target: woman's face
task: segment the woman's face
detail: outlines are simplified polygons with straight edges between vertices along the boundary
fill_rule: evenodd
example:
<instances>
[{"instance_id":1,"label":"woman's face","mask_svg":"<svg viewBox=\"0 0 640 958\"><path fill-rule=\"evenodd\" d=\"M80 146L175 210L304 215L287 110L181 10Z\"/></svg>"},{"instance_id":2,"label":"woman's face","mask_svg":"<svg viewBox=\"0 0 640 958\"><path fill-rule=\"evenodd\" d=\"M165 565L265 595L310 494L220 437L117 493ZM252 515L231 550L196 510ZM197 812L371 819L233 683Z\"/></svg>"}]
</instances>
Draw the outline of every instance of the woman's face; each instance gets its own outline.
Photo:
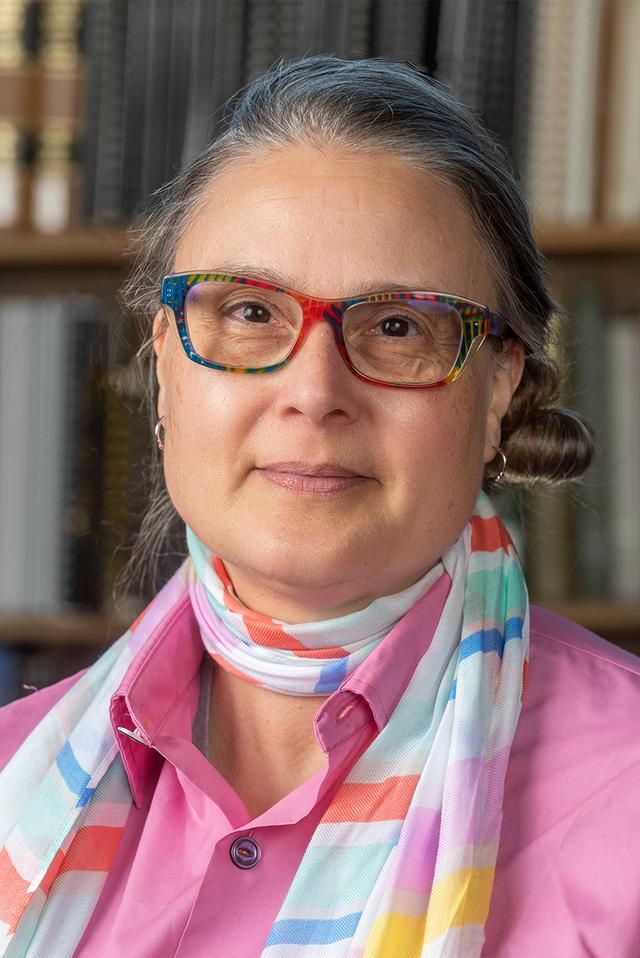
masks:
<instances>
[{"instance_id":1,"label":"woman's face","mask_svg":"<svg viewBox=\"0 0 640 958\"><path fill-rule=\"evenodd\" d=\"M407 588L433 566L460 534L471 515L482 481L484 464L493 459L500 440L500 422L522 375L523 351L520 345L498 359L486 341L457 382L425 390L382 387L360 380L344 365L328 323L315 324L301 351L286 366L271 374L247 376L209 369L188 360L172 330L163 329L159 313L154 324L159 390L158 415L165 417L164 467L168 490L180 515L207 547L223 559L240 600L255 610L292 623L335 617L364 607L375 598ZM462 202L441 180L382 154L358 155L330 148L288 147L238 163L215 180L178 245L174 271L204 270L252 275L252 268L278 271L288 287L315 297L348 298L371 286L381 290L391 286L442 291L496 307L491 271ZM291 460L313 464L338 463L366 479L337 495L295 491L269 481L261 466Z\"/></svg>"}]
</instances>

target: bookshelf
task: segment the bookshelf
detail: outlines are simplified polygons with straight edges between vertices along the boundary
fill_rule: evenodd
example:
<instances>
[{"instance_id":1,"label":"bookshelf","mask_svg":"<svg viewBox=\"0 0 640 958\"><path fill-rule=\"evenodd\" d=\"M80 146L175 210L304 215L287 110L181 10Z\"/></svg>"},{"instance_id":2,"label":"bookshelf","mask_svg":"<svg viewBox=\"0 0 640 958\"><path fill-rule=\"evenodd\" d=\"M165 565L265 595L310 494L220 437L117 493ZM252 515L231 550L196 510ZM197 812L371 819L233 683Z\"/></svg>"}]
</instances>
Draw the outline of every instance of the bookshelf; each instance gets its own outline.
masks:
<instances>
[{"instance_id":1,"label":"bookshelf","mask_svg":"<svg viewBox=\"0 0 640 958\"><path fill-rule=\"evenodd\" d=\"M274 30L262 0L249 0L244 4L162 4L133 0L110 6L79 0L8 0L12 16L0 38L0 77L12 82L17 95L0 103L0 119L15 132L15 149L0 141L0 163L15 174L16 214L0 231L0 296L91 294L113 309L130 260L131 236L115 224L130 222L134 209L212 139L226 99L280 57L300 56L330 50L340 56L383 56L419 63L477 110L511 150L542 223L535 235L550 264L549 283L558 302L572 286L596 285L604 292L608 315L640 315L640 195L637 189L636 137L638 57L626 38L635 35L637 11L626 3L512 5L510 0L478 5L473 17L433 17L437 4L396 4L391 0L370 4L370 16L349 18L339 25L327 4L293 4ZM89 661L132 622L89 612L51 615L0 615L0 653L17 647L42 660L42 684L49 682L43 657L66 656L65 675ZM596 598L585 588L580 597L552 599L531 591L531 599L640 654L640 594L632 590L629 600ZM127 476L110 473L110 481L123 497L92 503L102 560L117 548L117 536L129 508ZM125 436L128 427L114 403L105 411L96 407L102 435L113 440L111 470L146 440L146 434ZM606 461L607 472L585 495L591 530L604 522L592 496L615 475L615 466ZM456 53L482 49L486 35L493 38L487 70L478 71L475 57ZM42 201L55 171L62 172L64 203L54 191L52 208ZM65 207L65 220L67 230L48 235L38 231ZM561 500L543 519L553 521L564 507ZM586 339L584 355L602 356ZM566 580L558 585L560 595L573 593ZM93 567L88 563L82 578L90 582ZM562 525L558 553L565 559ZM171 137L166 118L173 117Z\"/></svg>"},{"instance_id":2,"label":"bookshelf","mask_svg":"<svg viewBox=\"0 0 640 958\"><path fill-rule=\"evenodd\" d=\"M25 231L0 233L0 294L21 293L27 284L31 291L85 290L94 292L114 303L116 291L125 274L130 257L131 239L125 230L78 229L58 236L39 235ZM540 228L535 234L557 277L577 270L607 276L612 269L624 278L621 289L635 293L635 279L640 268L640 226L602 224L582 228L561 226ZM76 613L44 616L0 616L0 643L29 647L102 648L122 633L130 623L100 614ZM539 599L533 594L530 601L563 615L623 647L640 655L640 601L567 598L562 600Z\"/></svg>"}]
</instances>

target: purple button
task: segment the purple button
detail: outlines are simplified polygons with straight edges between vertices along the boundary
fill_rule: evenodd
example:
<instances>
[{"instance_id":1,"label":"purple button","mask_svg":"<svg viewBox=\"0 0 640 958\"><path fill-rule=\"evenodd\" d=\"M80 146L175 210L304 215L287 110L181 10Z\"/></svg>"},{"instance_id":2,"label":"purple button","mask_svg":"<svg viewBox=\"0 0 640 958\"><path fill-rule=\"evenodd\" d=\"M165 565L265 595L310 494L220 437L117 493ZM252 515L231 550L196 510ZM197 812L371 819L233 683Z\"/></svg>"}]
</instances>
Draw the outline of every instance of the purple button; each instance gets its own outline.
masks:
<instances>
[{"instance_id":1,"label":"purple button","mask_svg":"<svg viewBox=\"0 0 640 958\"><path fill-rule=\"evenodd\" d=\"M240 868L246 869L254 867L260 859L261 855L261 851L260 847L255 840L249 837L240 837L233 842L230 848L230 856L235 865Z\"/></svg>"}]
</instances>

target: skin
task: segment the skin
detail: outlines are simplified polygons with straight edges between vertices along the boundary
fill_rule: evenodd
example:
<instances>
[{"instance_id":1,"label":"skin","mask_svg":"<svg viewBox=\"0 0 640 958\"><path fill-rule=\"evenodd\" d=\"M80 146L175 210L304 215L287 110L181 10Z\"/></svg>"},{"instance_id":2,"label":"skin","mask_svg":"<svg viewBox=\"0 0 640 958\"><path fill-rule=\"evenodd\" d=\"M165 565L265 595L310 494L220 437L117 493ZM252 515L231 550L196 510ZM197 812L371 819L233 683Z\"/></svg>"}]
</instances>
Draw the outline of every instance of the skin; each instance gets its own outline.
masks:
<instances>
[{"instance_id":1,"label":"skin","mask_svg":"<svg viewBox=\"0 0 640 958\"><path fill-rule=\"evenodd\" d=\"M500 356L485 342L457 382L434 389L383 388L357 379L342 361L328 324L316 324L299 354L282 370L257 377L210 370L189 360L160 312L153 323L159 388L158 415L165 417L164 469L168 490L179 513L207 546L223 559L239 599L252 609L290 623L333 618L366 607L374 598L404 589L430 569L459 536L473 511L486 463L494 459L500 440L500 425L522 376L525 353L518 342ZM370 282L380 289L395 285L454 293L495 308L496 295L490 263L474 233L464 203L447 183L386 154L352 154L341 149L290 146L237 163L214 180L179 243L174 271L207 269L234 272L238 262L277 270L288 278L287 286L312 296L340 298L359 294ZM258 813L327 763L313 732L313 718L325 696L287 696L257 687L217 668L212 692L211 759L234 785L250 811ZM267 482L256 468L277 460L336 461L369 478L355 490L332 498L291 493Z\"/></svg>"}]
</instances>

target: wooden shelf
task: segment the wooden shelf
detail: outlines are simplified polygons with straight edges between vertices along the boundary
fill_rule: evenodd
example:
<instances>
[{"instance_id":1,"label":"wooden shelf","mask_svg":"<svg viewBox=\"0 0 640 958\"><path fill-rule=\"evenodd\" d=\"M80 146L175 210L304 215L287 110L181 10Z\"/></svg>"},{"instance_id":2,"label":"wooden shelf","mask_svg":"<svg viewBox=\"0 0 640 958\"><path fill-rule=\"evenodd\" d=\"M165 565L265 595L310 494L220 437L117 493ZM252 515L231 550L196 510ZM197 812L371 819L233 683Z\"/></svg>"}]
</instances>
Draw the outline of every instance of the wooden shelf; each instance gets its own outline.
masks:
<instances>
[{"instance_id":1,"label":"wooden shelf","mask_svg":"<svg viewBox=\"0 0 640 958\"><path fill-rule=\"evenodd\" d=\"M547 257L590 256L640 254L640 225L596 223L586 227L559 226L545 225L535 231L536 239Z\"/></svg>"},{"instance_id":2,"label":"wooden shelf","mask_svg":"<svg viewBox=\"0 0 640 958\"><path fill-rule=\"evenodd\" d=\"M120 270L124 268L128 259L127 250L131 242L131 237L123 230L111 230L87 229L56 235L46 235L33 232L24 232L0 231L0 266L19 268L49 267L66 268L87 268L96 267Z\"/></svg>"},{"instance_id":3,"label":"wooden shelf","mask_svg":"<svg viewBox=\"0 0 640 958\"><path fill-rule=\"evenodd\" d=\"M26 232L0 231L0 267L29 268L45 267L66 268L87 268L98 267L119 270L125 268L132 249L132 236L123 229L92 229L88 228L58 235L48 235ZM546 256L553 257L584 256L602 256L640 254L640 225L596 223L587 227L545 225L536 230L536 238Z\"/></svg>"},{"instance_id":4,"label":"wooden shelf","mask_svg":"<svg viewBox=\"0 0 640 958\"><path fill-rule=\"evenodd\" d=\"M539 599L533 596L529 598L532 605L538 605L568 618L596 633L612 637L620 635L635 636L640 647L640 601L616 601L581 599L551 600Z\"/></svg>"},{"instance_id":5,"label":"wooden shelf","mask_svg":"<svg viewBox=\"0 0 640 958\"><path fill-rule=\"evenodd\" d=\"M63 645L88 646L102 646L111 642L120 636L131 623L90 613L73 613L56 615L0 615L0 644L51 646L56 647Z\"/></svg>"}]
</instances>

